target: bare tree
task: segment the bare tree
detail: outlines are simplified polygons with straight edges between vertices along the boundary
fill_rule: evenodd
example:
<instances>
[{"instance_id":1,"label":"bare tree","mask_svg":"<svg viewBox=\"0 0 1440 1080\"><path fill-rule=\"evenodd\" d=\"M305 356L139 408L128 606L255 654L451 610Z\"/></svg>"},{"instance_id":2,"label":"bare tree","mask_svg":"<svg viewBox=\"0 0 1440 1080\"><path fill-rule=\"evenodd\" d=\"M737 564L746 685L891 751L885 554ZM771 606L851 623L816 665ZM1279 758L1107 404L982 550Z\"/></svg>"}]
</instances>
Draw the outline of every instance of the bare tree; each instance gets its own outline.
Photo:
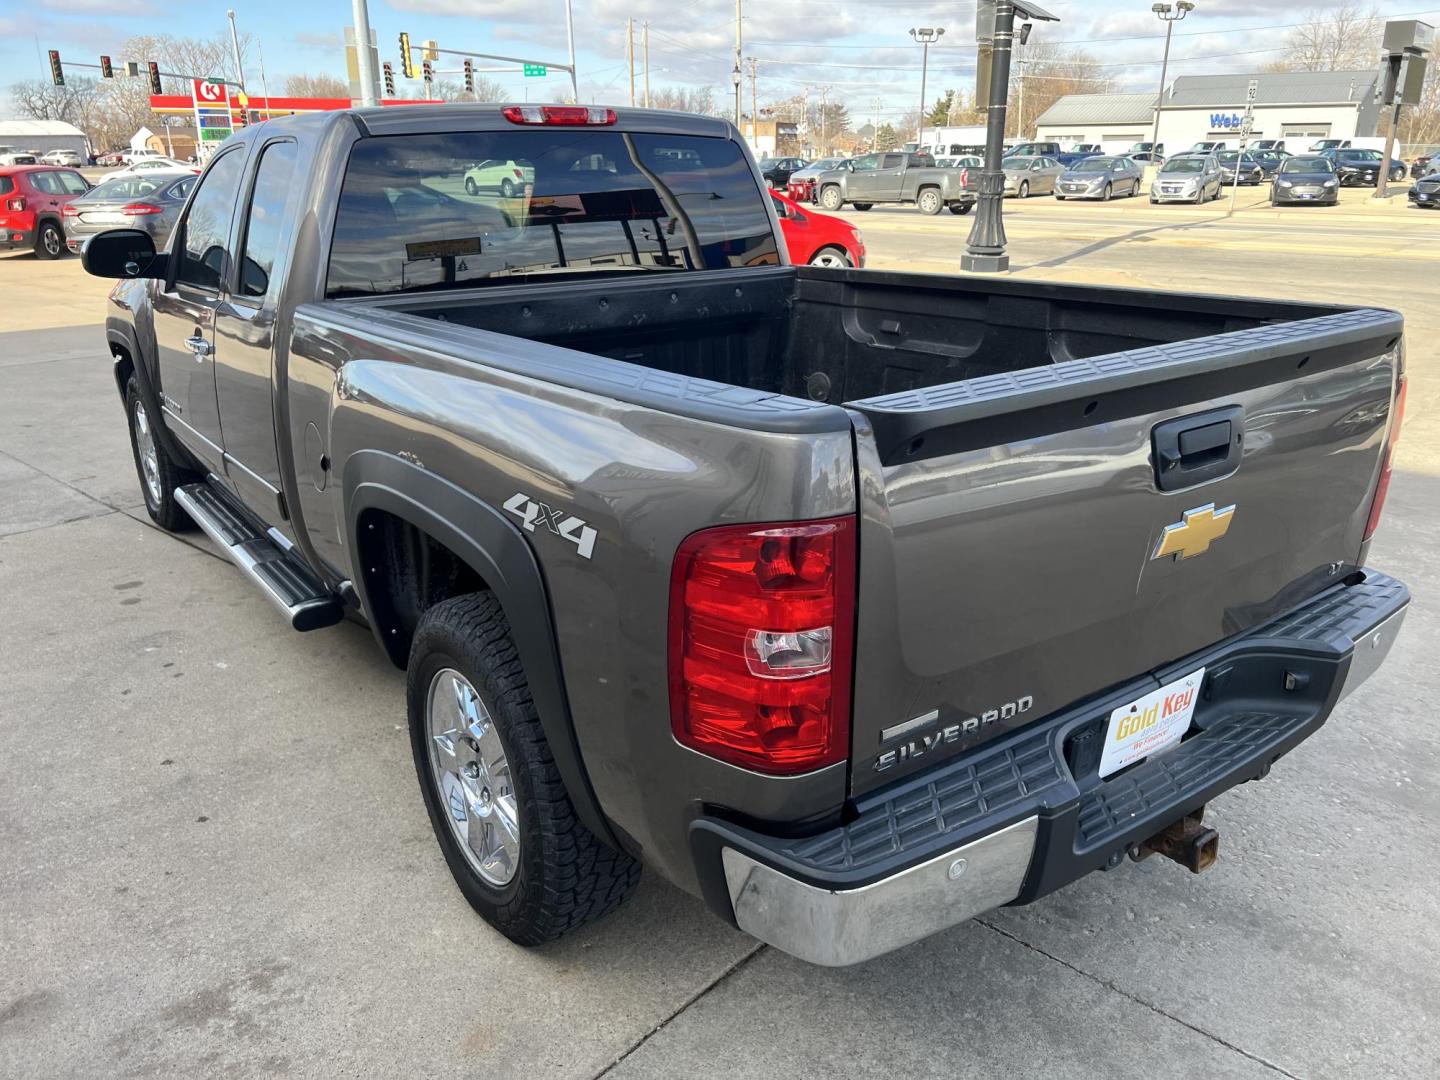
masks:
<instances>
[{"instance_id":1,"label":"bare tree","mask_svg":"<svg viewBox=\"0 0 1440 1080\"><path fill-rule=\"evenodd\" d=\"M1308 11L1302 24L1293 28L1287 36L1282 56L1272 68L1290 71L1322 71L1370 69L1376 66L1383 30L1382 20L1374 7L1365 8L1348 1L1335 8Z\"/></svg>"},{"instance_id":2,"label":"bare tree","mask_svg":"<svg viewBox=\"0 0 1440 1080\"><path fill-rule=\"evenodd\" d=\"M97 110L100 96L99 80L69 76L64 86L55 87L50 80L36 79L14 83L10 89L10 95L14 106L21 115L34 119L63 121L84 129L92 121Z\"/></svg>"},{"instance_id":3,"label":"bare tree","mask_svg":"<svg viewBox=\"0 0 1440 1080\"><path fill-rule=\"evenodd\" d=\"M467 92L461 82L448 79L433 80L428 95L428 99L449 102L481 102L502 101L510 97L499 83L477 75L474 79L475 90L473 94ZM420 83L417 96L426 97L423 83Z\"/></svg>"},{"instance_id":4,"label":"bare tree","mask_svg":"<svg viewBox=\"0 0 1440 1080\"><path fill-rule=\"evenodd\" d=\"M1021 62L1012 68L1012 85L1007 113L1007 136L1022 136L1042 113L1062 97L1075 94L1099 94L1113 92L1115 81L1106 68L1099 65L1093 55L1081 49L1069 49L1043 41L1025 46L1020 55ZM1023 80L1023 110L1020 106Z\"/></svg>"},{"instance_id":5,"label":"bare tree","mask_svg":"<svg viewBox=\"0 0 1440 1080\"><path fill-rule=\"evenodd\" d=\"M339 98L348 99L352 96L347 82L335 76L324 74L314 75L302 74L289 76L284 83L284 92L286 96L316 98Z\"/></svg>"}]
</instances>

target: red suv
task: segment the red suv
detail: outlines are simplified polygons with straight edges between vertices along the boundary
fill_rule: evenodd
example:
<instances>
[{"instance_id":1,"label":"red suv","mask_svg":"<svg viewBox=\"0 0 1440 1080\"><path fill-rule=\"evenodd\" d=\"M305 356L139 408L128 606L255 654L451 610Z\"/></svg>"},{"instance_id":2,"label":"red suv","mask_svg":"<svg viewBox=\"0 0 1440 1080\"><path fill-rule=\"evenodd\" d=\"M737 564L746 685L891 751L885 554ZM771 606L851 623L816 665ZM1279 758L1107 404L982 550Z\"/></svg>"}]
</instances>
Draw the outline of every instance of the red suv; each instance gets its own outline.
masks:
<instances>
[{"instance_id":1,"label":"red suv","mask_svg":"<svg viewBox=\"0 0 1440 1080\"><path fill-rule=\"evenodd\" d=\"M37 258L54 259L67 252L62 220L62 209L72 200L88 191L90 186L77 170L35 165L0 166L0 251L28 248L33 250Z\"/></svg>"}]
</instances>

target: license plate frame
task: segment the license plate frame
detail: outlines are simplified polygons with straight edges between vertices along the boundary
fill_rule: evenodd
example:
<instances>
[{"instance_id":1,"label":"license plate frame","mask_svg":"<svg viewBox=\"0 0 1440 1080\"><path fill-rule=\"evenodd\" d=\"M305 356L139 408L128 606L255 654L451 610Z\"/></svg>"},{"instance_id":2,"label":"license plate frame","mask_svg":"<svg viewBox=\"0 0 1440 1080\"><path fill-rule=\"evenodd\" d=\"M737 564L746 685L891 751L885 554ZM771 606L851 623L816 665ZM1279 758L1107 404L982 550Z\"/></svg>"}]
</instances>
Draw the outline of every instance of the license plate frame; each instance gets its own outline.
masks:
<instances>
[{"instance_id":1,"label":"license plate frame","mask_svg":"<svg viewBox=\"0 0 1440 1080\"><path fill-rule=\"evenodd\" d=\"M1201 667L1112 710L1106 727L1098 775L1104 778L1128 766L1169 749L1180 742L1191 724L1202 686L1206 669Z\"/></svg>"}]
</instances>

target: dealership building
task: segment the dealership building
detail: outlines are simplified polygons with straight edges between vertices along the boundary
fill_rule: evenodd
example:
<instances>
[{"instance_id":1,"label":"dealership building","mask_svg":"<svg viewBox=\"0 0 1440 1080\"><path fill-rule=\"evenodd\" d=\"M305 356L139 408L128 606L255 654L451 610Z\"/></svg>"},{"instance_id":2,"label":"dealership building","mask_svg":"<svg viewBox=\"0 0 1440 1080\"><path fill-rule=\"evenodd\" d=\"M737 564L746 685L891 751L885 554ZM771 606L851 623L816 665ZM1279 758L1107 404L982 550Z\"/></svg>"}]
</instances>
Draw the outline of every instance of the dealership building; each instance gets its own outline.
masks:
<instances>
[{"instance_id":1,"label":"dealership building","mask_svg":"<svg viewBox=\"0 0 1440 1080\"><path fill-rule=\"evenodd\" d=\"M1368 71L1296 72L1185 76L1177 77L1169 87L1160 112L1159 140L1171 154L1204 140L1236 141L1243 121L1250 81L1257 82L1251 137L1304 140L1374 136L1382 110L1377 98L1378 72ZM1060 99L1037 119L1035 139L1069 144L1075 142L1127 143L1150 140L1154 116L1155 94L1070 95Z\"/></svg>"}]
</instances>

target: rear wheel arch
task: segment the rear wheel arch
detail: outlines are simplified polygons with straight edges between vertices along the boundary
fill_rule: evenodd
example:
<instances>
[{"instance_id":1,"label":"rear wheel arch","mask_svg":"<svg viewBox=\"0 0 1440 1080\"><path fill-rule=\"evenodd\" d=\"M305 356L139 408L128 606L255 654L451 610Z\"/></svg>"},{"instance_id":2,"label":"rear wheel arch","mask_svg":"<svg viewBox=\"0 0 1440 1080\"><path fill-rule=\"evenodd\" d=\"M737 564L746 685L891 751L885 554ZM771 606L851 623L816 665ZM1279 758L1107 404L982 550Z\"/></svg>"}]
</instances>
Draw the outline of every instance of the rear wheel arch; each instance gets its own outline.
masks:
<instances>
[{"instance_id":1,"label":"rear wheel arch","mask_svg":"<svg viewBox=\"0 0 1440 1080\"><path fill-rule=\"evenodd\" d=\"M420 618L428 608L453 597L481 591L493 593L505 613L545 735L576 812L588 829L612 847L619 847L590 784L575 735L546 586L530 546L516 526L493 507L436 474L387 453L367 449L350 456L344 467L345 528L353 561L353 584L381 648L398 668L407 668L412 639Z\"/></svg>"}]
</instances>

